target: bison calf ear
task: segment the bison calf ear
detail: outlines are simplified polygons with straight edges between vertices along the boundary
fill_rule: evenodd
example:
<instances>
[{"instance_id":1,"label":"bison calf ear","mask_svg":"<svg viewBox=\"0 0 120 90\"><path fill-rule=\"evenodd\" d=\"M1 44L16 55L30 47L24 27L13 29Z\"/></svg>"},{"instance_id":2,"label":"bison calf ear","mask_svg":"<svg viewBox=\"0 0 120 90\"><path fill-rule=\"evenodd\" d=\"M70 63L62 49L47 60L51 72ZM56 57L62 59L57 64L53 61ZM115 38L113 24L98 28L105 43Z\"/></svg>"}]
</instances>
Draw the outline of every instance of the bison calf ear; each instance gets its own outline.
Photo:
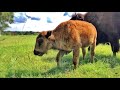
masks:
<instances>
[{"instance_id":1,"label":"bison calf ear","mask_svg":"<svg viewBox=\"0 0 120 90\"><path fill-rule=\"evenodd\" d=\"M47 38L50 36L52 31L48 31L46 35L44 36Z\"/></svg>"},{"instance_id":2,"label":"bison calf ear","mask_svg":"<svg viewBox=\"0 0 120 90\"><path fill-rule=\"evenodd\" d=\"M55 38L53 34L50 34L52 35L47 38L51 41L55 41Z\"/></svg>"}]
</instances>

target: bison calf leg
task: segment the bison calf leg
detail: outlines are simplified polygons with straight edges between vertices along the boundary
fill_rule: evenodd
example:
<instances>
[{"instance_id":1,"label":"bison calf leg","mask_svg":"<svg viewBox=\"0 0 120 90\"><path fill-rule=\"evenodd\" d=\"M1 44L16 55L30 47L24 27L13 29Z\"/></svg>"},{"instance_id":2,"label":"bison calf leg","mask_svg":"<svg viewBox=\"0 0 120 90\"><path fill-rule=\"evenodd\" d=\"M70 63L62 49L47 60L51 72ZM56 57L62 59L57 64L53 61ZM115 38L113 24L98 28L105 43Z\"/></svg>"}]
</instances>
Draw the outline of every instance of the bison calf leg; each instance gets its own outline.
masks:
<instances>
[{"instance_id":1,"label":"bison calf leg","mask_svg":"<svg viewBox=\"0 0 120 90\"><path fill-rule=\"evenodd\" d=\"M75 48L73 51L73 59L74 69L76 69L78 63L79 57L79 51L80 53L79 48Z\"/></svg>"},{"instance_id":2,"label":"bison calf leg","mask_svg":"<svg viewBox=\"0 0 120 90\"><path fill-rule=\"evenodd\" d=\"M86 53L86 52L85 48L82 48L83 60L84 60Z\"/></svg>"},{"instance_id":3,"label":"bison calf leg","mask_svg":"<svg viewBox=\"0 0 120 90\"><path fill-rule=\"evenodd\" d=\"M57 65L59 68L60 64L60 60L62 59L63 55L67 53L68 52L62 51L64 50L59 50L59 51L56 58Z\"/></svg>"},{"instance_id":4,"label":"bison calf leg","mask_svg":"<svg viewBox=\"0 0 120 90\"><path fill-rule=\"evenodd\" d=\"M91 57L90 62L93 63L94 59L95 51L96 43L96 39L95 42L92 44L90 50L91 48Z\"/></svg>"}]
</instances>

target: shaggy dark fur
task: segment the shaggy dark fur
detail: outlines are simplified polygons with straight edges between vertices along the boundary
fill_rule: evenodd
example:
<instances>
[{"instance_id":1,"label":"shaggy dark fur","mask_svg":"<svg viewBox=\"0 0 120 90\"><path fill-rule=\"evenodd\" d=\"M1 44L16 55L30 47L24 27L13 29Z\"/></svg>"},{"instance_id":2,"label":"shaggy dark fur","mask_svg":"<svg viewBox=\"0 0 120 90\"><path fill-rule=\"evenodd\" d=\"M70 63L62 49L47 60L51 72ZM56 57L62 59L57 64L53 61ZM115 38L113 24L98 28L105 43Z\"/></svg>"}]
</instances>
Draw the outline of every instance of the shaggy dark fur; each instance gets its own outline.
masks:
<instances>
[{"instance_id":1,"label":"shaggy dark fur","mask_svg":"<svg viewBox=\"0 0 120 90\"><path fill-rule=\"evenodd\" d=\"M114 56L116 56L116 54L119 50L119 46L120 30L120 12L88 12L88 13L84 15L84 18L83 15L81 17L81 14L76 14L72 15L74 16L74 19L73 17L70 19L75 20L79 20L79 18L83 18L83 20L87 21L91 23L95 26L97 30L97 35L98 33L97 38L97 44L102 43L110 42L112 51ZM76 16L76 19L75 17Z\"/></svg>"}]
</instances>

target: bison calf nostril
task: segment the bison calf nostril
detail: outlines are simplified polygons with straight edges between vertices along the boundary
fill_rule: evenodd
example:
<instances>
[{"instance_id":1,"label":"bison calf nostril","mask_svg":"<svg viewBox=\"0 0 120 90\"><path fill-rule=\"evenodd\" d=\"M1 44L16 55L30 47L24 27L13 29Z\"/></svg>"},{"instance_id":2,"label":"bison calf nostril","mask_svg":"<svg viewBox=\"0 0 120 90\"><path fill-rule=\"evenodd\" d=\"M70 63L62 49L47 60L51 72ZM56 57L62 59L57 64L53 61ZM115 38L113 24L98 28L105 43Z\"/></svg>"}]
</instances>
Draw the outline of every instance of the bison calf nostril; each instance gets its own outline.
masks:
<instances>
[{"instance_id":1,"label":"bison calf nostril","mask_svg":"<svg viewBox=\"0 0 120 90\"><path fill-rule=\"evenodd\" d=\"M34 49L34 55L38 55L39 54L37 50L36 52Z\"/></svg>"}]
</instances>

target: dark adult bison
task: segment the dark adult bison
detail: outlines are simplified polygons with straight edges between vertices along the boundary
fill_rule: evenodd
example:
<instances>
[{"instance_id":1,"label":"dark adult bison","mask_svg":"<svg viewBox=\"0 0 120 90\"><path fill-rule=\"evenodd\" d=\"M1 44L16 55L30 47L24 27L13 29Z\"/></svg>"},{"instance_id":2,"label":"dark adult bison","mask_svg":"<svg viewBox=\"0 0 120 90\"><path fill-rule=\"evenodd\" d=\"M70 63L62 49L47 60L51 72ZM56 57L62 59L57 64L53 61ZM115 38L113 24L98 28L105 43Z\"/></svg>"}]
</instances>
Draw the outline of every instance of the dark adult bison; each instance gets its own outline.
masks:
<instances>
[{"instance_id":1,"label":"dark adult bison","mask_svg":"<svg viewBox=\"0 0 120 90\"><path fill-rule=\"evenodd\" d=\"M119 50L119 46L120 30L120 12L88 12L88 13L83 16L83 15L77 13L76 15L76 13L72 16L71 20L80 20L82 17L82 19L91 23L95 26L97 30L97 35L98 33L97 38L97 44L102 43L110 42L112 51L114 56L116 56L116 52L120 51Z\"/></svg>"},{"instance_id":2,"label":"dark adult bison","mask_svg":"<svg viewBox=\"0 0 120 90\"><path fill-rule=\"evenodd\" d=\"M82 48L83 58L84 59L86 53L85 51L85 47L91 46L91 62L93 62L94 56L94 52L96 45L97 32L95 26L90 23L84 21L76 20L77 21L73 20L69 20L64 22L63 22L58 25L53 31L48 31L40 32L40 33L36 39L35 49L34 50L34 54L37 55L41 56L45 53L50 49L52 48L54 49L58 49L59 51L59 52L56 57L57 64L59 67L59 63L64 54L68 53L72 51L73 51L73 61L74 67L75 69L78 63L79 57L79 48Z\"/></svg>"}]
</instances>

